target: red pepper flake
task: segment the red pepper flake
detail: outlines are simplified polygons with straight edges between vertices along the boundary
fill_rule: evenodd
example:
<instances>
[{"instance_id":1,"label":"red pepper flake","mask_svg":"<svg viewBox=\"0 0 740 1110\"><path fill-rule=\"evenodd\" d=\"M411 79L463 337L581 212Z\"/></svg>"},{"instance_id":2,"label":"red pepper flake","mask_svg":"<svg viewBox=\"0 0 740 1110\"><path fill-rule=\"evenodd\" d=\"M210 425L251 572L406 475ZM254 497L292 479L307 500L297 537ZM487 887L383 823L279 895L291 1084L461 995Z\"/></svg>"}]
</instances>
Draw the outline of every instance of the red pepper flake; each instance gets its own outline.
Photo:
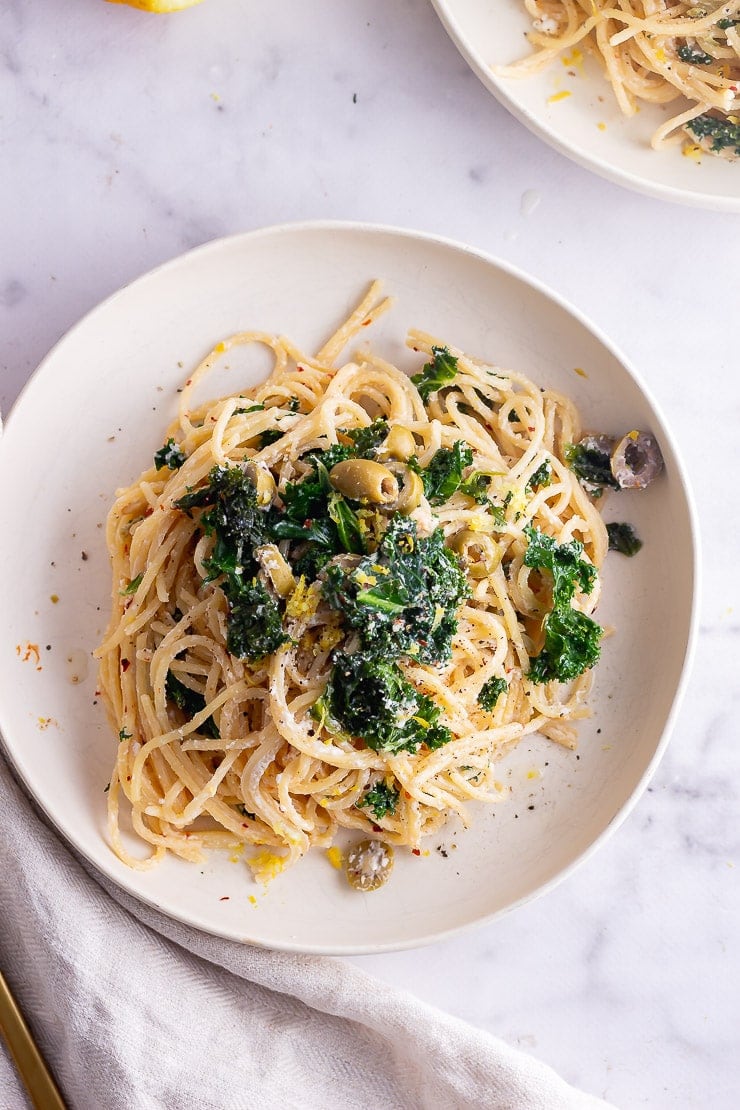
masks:
<instances>
[{"instance_id":1,"label":"red pepper flake","mask_svg":"<svg viewBox=\"0 0 740 1110\"><path fill-rule=\"evenodd\" d=\"M230 896L222 896L219 901L223 901L230 900Z\"/></svg>"},{"instance_id":2,"label":"red pepper flake","mask_svg":"<svg viewBox=\"0 0 740 1110\"><path fill-rule=\"evenodd\" d=\"M533 426L528 426L528 429L526 429L530 432L534 432L535 431L535 427Z\"/></svg>"},{"instance_id":3,"label":"red pepper flake","mask_svg":"<svg viewBox=\"0 0 740 1110\"><path fill-rule=\"evenodd\" d=\"M121 668L123 672L127 671L130 665L130 661L125 658L121 658Z\"/></svg>"},{"instance_id":4,"label":"red pepper flake","mask_svg":"<svg viewBox=\"0 0 740 1110\"><path fill-rule=\"evenodd\" d=\"M372 322L371 318L366 318L362 323L361 327L364 327L369 326Z\"/></svg>"},{"instance_id":5,"label":"red pepper flake","mask_svg":"<svg viewBox=\"0 0 740 1110\"><path fill-rule=\"evenodd\" d=\"M149 506L145 511L143 515L144 515L145 518L151 516L153 512L153 507Z\"/></svg>"},{"instance_id":6,"label":"red pepper flake","mask_svg":"<svg viewBox=\"0 0 740 1110\"><path fill-rule=\"evenodd\" d=\"M192 378L188 378L186 382L186 386L190 386L192 383Z\"/></svg>"},{"instance_id":7,"label":"red pepper flake","mask_svg":"<svg viewBox=\"0 0 740 1110\"><path fill-rule=\"evenodd\" d=\"M16 644L16 654L20 657L22 662L32 662L36 670L40 672L43 668L40 664L40 654L38 644L27 642L24 644Z\"/></svg>"},{"instance_id":8,"label":"red pepper flake","mask_svg":"<svg viewBox=\"0 0 740 1110\"><path fill-rule=\"evenodd\" d=\"M421 856L421 851L418 849L412 849L412 854L418 857Z\"/></svg>"},{"instance_id":9,"label":"red pepper flake","mask_svg":"<svg viewBox=\"0 0 740 1110\"><path fill-rule=\"evenodd\" d=\"M298 373L303 372L304 372L305 368L302 366L298 365L296 368Z\"/></svg>"}]
</instances>

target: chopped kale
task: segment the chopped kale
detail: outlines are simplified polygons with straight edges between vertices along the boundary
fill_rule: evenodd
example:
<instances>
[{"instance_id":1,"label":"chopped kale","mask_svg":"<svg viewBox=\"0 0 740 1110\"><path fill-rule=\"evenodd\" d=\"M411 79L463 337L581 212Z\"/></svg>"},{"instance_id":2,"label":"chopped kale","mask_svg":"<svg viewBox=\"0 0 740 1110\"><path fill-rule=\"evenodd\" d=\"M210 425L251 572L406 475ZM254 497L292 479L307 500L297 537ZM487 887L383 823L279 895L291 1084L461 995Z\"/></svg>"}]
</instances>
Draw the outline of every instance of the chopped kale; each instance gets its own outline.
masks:
<instances>
[{"instance_id":1,"label":"chopped kale","mask_svg":"<svg viewBox=\"0 0 740 1110\"><path fill-rule=\"evenodd\" d=\"M265 431L259 436L258 449L261 450L281 439L285 433L276 427Z\"/></svg>"},{"instance_id":2,"label":"chopped kale","mask_svg":"<svg viewBox=\"0 0 740 1110\"><path fill-rule=\"evenodd\" d=\"M418 539L415 522L399 515L393 518L377 551L361 560L354 569L330 564L323 587L323 595L330 605L343 613L346 623L360 634L363 649L391 659L403 654L430 664L441 664L451 657L451 641L457 626L456 611L469 592L467 582L456 557L445 545L443 532L439 527L430 537Z\"/></svg>"},{"instance_id":3,"label":"chopped kale","mask_svg":"<svg viewBox=\"0 0 740 1110\"><path fill-rule=\"evenodd\" d=\"M277 649L286 639L282 629L280 605L256 578L258 567L253 555L254 549L271 539L275 514L258 506L255 488L241 467L213 467L206 486L190 492L176 502L176 506L186 511L199 507L207 507L200 520L207 534L215 534L214 550L204 563L209 573L209 581L224 575L222 587L229 603L229 613L227 625L227 648L234 655L254 661Z\"/></svg>"},{"instance_id":4,"label":"chopped kale","mask_svg":"<svg viewBox=\"0 0 740 1110\"><path fill-rule=\"evenodd\" d=\"M168 670L165 686L166 697L176 705L184 714L190 720L205 708L206 701L204 696L186 686L172 672ZM211 715L203 723L200 727L200 732L215 739L220 739L220 734L214 719Z\"/></svg>"},{"instance_id":5,"label":"chopped kale","mask_svg":"<svg viewBox=\"0 0 740 1110\"><path fill-rule=\"evenodd\" d=\"M154 461L156 469L159 470L166 467L172 470L179 469L186 462L186 457L180 448L175 442L174 438L170 437L163 446L154 454Z\"/></svg>"},{"instance_id":6,"label":"chopped kale","mask_svg":"<svg viewBox=\"0 0 740 1110\"><path fill-rule=\"evenodd\" d=\"M570 681L593 666L599 658L602 629L593 619L573 608L571 603L577 587L587 595L593 590L597 569L580 558L584 546L576 539L562 545L530 525L525 530L529 542L524 561L527 566L549 572L553 578L552 609L544 619L545 645L539 656L530 659L529 679L537 683L555 680L562 682Z\"/></svg>"},{"instance_id":7,"label":"chopped kale","mask_svg":"<svg viewBox=\"0 0 740 1110\"><path fill-rule=\"evenodd\" d=\"M400 794L399 790L384 780L380 780L362 796L362 800L356 804L360 807L370 807L376 820L382 820L387 814L394 815Z\"/></svg>"},{"instance_id":8,"label":"chopped kale","mask_svg":"<svg viewBox=\"0 0 740 1110\"><path fill-rule=\"evenodd\" d=\"M368 426L349 430L345 433L352 441L358 457L371 458L388 435L389 429L388 421L383 418L378 418Z\"/></svg>"},{"instance_id":9,"label":"chopped kale","mask_svg":"<svg viewBox=\"0 0 740 1110\"><path fill-rule=\"evenodd\" d=\"M120 596L124 596L133 595L137 590L143 580L144 574L141 573L129 582L129 585L119 592Z\"/></svg>"},{"instance_id":10,"label":"chopped kale","mask_svg":"<svg viewBox=\"0 0 740 1110\"><path fill-rule=\"evenodd\" d=\"M478 696L478 702L483 709L488 712L492 712L497 704L499 698L508 688L508 682L502 677L493 677L484 684Z\"/></svg>"},{"instance_id":11,"label":"chopped kale","mask_svg":"<svg viewBox=\"0 0 740 1110\"><path fill-rule=\"evenodd\" d=\"M291 397L288 403L288 408L290 412L295 413L300 410L300 399L297 397Z\"/></svg>"},{"instance_id":12,"label":"chopped kale","mask_svg":"<svg viewBox=\"0 0 740 1110\"><path fill-rule=\"evenodd\" d=\"M327 508L329 516L336 526L342 552L361 554L366 551L365 541L360 526L357 514L344 497L339 492L334 492L328 497Z\"/></svg>"},{"instance_id":13,"label":"chopped kale","mask_svg":"<svg viewBox=\"0 0 740 1110\"><path fill-rule=\"evenodd\" d=\"M612 488L619 489L619 484L612 473L610 454L595 447L587 447L582 444L567 444L564 450L565 462L581 481L598 486L607 486Z\"/></svg>"},{"instance_id":14,"label":"chopped kale","mask_svg":"<svg viewBox=\"0 0 740 1110\"><path fill-rule=\"evenodd\" d=\"M457 358L453 356L447 348L434 346L432 350L432 361L424 365L420 373L412 376L411 380L416 386L423 402L427 402L431 394L435 393L454 379L457 373Z\"/></svg>"},{"instance_id":15,"label":"chopped kale","mask_svg":"<svg viewBox=\"0 0 740 1110\"><path fill-rule=\"evenodd\" d=\"M462 484L462 471L473 462L472 449L462 440L457 440L452 448L441 448L435 453L426 469L421 472L425 495L432 505L440 505L449 499Z\"/></svg>"},{"instance_id":16,"label":"chopped kale","mask_svg":"<svg viewBox=\"0 0 740 1110\"><path fill-rule=\"evenodd\" d=\"M487 492L490 486L492 480L492 476L483 472L473 472L459 484L459 491L475 500L478 504L485 505L491 504Z\"/></svg>"},{"instance_id":17,"label":"chopped kale","mask_svg":"<svg viewBox=\"0 0 740 1110\"><path fill-rule=\"evenodd\" d=\"M288 639L283 629L281 606L255 577L251 582L241 584L238 591L227 591L230 607L227 631L227 649L234 656L254 661L274 652Z\"/></svg>"},{"instance_id":18,"label":"chopped kale","mask_svg":"<svg viewBox=\"0 0 740 1110\"><path fill-rule=\"evenodd\" d=\"M312 716L330 731L339 732L361 739L371 749L392 752L406 751L416 752L422 744L433 750L453 739L448 727L439 724L440 708L408 682L396 663L384 661L366 652L358 652L352 655L339 655L324 693L311 710Z\"/></svg>"},{"instance_id":19,"label":"chopped kale","mask_svg":"<svg viewBox=\"0 0 740 1110\"><path fill-rule=\"evenodd\" d=\"M643 545L632 526L628 523L619 523L613 522L606 525L609 539L608 548L630 557L635 555Z\"/></svg>"},{"instance_id":20,"label":"chopped kale","mask_svg":"<svg viewBox=\"0 0 740 1110\"><path fill-rule=\"evenodd\" d=\"M262 411L265 409L265 405L261 403L257 403L247 407L241 407L234 410L234 415L243 414L249 414L258 411Z\"/></svg>"},{"instance_id":21,"label":"chopped kale","mask_svg":"<svg viewBox=\"0 0 740 1110\"><path fill-rule=\"evenodd\" d=\"M729 119L723 119L705 114L687 122L684 126L697 139L712 139L711 151L719 154L722 150L733 148L735 154L740 158L740 124L734 123Z\"/></svg>"},{"instance_id":22,"label":"chopped kale","mask_svg":"<svg viewBox=\"0 0 740 1110\"><path fill-rule=\"evenodd\" d=\"M694 65L711 65L715 60L711 55L699 49L694 49L688 45L684 44L678 48L677 54L680 60L686 63Z\"/></svg>"},{"instance_id":23,"label":"chopped kale","mask_svg":"<svg viewBox=\"0 0 740 1110\"><path fill-rule=\"evenodd\" d=\"M288 483L282 495L286 513L271 524L274 539L288 539L300 541L305 545L298 557L297 571L312 580L331 557L342 552L361 554L367 549L356 510L330 484L325 460L330 451L311 457L313 472L298 483ZM353 449L339 446L345 458L350 457Z\"/></svg>"},{"instance_id":24,"label":"chopped kale","mask_svg":"<svg viewBox=\"0 0 740 1110\"><path fill-rule=\"evenodd\" d=\"M132 734L122 728L119 732L118 735L119 742L123 742L127 739L132 739Z\"/></svg>"},{"instance_id":25,"label":"chopped kale","mask_svg":"<svg viewBox=\"0 0 740 1110\"><path fill-rule=\"evenodd\" d=\"M547 458L534 472L527 483L526 490L529 493L535 492L540 488L551 485L552 475L552 470L550 462Z\"/></svg>"},{"instance_id":26,"label":"chopped kale","mask_svg":"<svg viewBox=\"0 0 740 1110\"><path fill-rule=\"evenodd\" d=\"M235 808L244 816L252 820L256 820L256 814L248 811L244 805L240 803L237 803Z\"/></svg>"},{"instance_id":27,"label":"chopped kale","mask_svg":"<svg viewBox=\"0 0 740 1110\"><path fill-rule=\"evenodd\" d=\"M226 467L215 466L210 472L207 485L191 491L175 502L176 507L189 513L192 508L205 507L201 522L207 535L215 534L216 540L212 554L206 563L211 579L225 573L232 580L231 585L236 588L242 578L251 576L257 569L252 553L254 548L269 541L270 515L258 505L255 487L240 466Z\"/></svg>"},{"instance_id":28,"label":"chopped kale","mask_svg":"<svg viewBox=\"0 0 740 1110\"><path fill-rule=\"evenodd\" d=\"M717 22L716 26L722 30L726 30L739 24L740 23L740 19L723 18Z\"/></svg>"}]
</instances>

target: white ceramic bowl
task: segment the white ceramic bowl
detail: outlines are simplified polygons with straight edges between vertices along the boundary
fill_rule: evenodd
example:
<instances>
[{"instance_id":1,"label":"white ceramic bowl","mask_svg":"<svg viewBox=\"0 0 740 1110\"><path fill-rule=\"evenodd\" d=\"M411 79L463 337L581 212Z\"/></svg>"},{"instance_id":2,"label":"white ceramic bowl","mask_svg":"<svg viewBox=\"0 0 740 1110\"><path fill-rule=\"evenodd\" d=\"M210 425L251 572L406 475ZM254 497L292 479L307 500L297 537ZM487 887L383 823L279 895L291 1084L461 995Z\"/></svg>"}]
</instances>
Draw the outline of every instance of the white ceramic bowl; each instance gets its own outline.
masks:
<instances>
[{"instance_id":1,"label":"white ceramic bowl","mask_svg":"<svg viewBox=\"0 0 740 1110\"><path fill-rule=\"evenodd\" d=\"M643 386L607 341L575 311L531 279L470 249L430 236L370 226L307 224L260 231L212 243L161 267L114 295L80 322L47 357L11 411L0 446L5 525L0 536L0 605L5 629L0 648L0 725L9 757L28 788L63 836L118 885L166 914L215 934L283 949L335 953L370 952L425 943L503 912L549 887L589 853L633 805L661 754L683 682L695 615L695 544L689 496L671 438ZM151 872L130 871L113 855L105 839L105 793L116 748L96 692L95 666L88 656L105 627L110 586L103 524L115 487L131 482L161 445L184 374L214 343L235 330L252 327L289 334L308 352L317 348L376 275L398 301L368 337L374 348L406 368L419 362L402 343L408 326L418 326L488 360L516 368L573 396L590 428L617 431L636 427L654 430L665 452L666 474L644 493L620 495L606 514L633 521L646 544L637 558L608 557L599 618L617 630L605 643L593 693L594 717L580 726L580 758L536 736L524 744L500 768L513 798L493 811L479 807L469 830L440 834L420 859L399 851L392 882L370 896L353 893L319 850L273 882L266 893L252 882L246 867L215 853L204 868L169 859ZM253 366L229 372L231 390L264 370ZM25 657L28 643L38 645L40 662Z\"/></svg>"},{"instance_id":2,"label":"white ceramic bowl","mask_svg":"<svg viewBox=\"0 0 740 1110\"><path fill-rule=\"evenodd\" d=\"M654 152L649 143L656 128L677 110L674 105L658 106L642 104L638 115L625 119L615 102L611 88L595 60L587 58L581 66L564 65L560 57L545 71L525 79L495 77L492 66L510 64L526 56L530 48L524 34L532 27L521 0L432 0L442 22L465 59L484 84L511 113L541 139L581 165L620 185L666 200L722 211L740 212L740 166L707 154L698 162L683 156L680 145ZM572 92L569 97L550 103L551 96L562 91Z\"/></svg>"}]
</instances>

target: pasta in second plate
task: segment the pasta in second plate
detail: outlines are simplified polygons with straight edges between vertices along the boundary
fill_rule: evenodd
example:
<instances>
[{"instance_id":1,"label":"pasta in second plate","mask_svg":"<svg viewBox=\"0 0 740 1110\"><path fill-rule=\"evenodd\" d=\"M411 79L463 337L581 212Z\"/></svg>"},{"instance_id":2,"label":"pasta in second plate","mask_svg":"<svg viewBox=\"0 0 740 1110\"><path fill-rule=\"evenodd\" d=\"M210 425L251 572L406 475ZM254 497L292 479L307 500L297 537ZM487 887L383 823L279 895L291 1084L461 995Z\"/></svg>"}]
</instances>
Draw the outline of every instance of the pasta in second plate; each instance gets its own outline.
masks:
<instances>
[{"instance_id":1,"label":"pasta in second plate","mask_svg":"<svg viewBox=\"0 0 740 1110\"><path fill-rule=\"evenodd\" d=\"M740 3L711 0L700 4L679 0L523 0L533 24L529 37L535 53L514 65L495 67L499 76L522 77L542 69L567 50L567 64L577 64L581 45L600 60L622 112L629 117L639 110L640 102L664 104L683 99L686 105L656 130L652 146L660 148L673 133L684 130L699 148L730 159L740 157L740 103Z\"/></svg>"},{"instance_id":2,"label":"pasta in second plate","mask_svg":"<svg viewBox=\"0 0 740 1110\"><path fill-rule=\"evenodd\" d=\"M152 466L118 496L109 515L107 537L113 569L113 612L99 655L101 690L120 741L108 797L110 837L116 854L133 867L151 866L167 851L197 861L208 846L242 850L257 878L266 880L316 846L330 847L339 829L354 829L385 843L415 849L453 813L467 820L470 801L495 802L507 793L497 779L497 763L505 752L535 730L565 746L574 746L574 721L588 713L585 701L602 631L591 615L598 601L608 535L594 502L565 462L564 448L580 438L579 416L569 399L533 384L523 374L489 365L426 334L411 331L407 344L420 354L420 372L412 378L364 348L341 365L344 346L389 307L374 285L349 319L314 358L303 355L289 340L257 332L241 333L217 345L182 388L179 414ZM264 383L200 405L192 392L220 358L244 344L262 344L275 359ZM146 860L128 850L118 824L122 794L130 807L134 830L152 849Z\"/></svg>"}]
</instances>

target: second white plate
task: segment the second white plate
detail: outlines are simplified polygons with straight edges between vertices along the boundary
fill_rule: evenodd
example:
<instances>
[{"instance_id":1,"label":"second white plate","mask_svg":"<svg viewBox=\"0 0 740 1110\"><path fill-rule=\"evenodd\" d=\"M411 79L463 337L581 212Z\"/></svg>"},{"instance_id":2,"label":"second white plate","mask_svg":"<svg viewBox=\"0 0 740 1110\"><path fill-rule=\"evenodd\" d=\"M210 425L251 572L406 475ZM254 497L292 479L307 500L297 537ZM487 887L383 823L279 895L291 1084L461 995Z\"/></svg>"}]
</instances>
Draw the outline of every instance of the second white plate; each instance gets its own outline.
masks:
<instances>
[{"instance_id":1,"label":"second white plate","mask_svg":"<svg viewBox=\"0 0 740 1110\"><path fill-rule=\"evenodd\" d=\"M654 151L649 144L655 129L676 110L674 106L641 105L640 112L629 120L621 114L609 85L596 61L588 58L576 66L559 58L545 71L525 79L496 77L492 66L510 64L526 56L530 49L524 34L532 27L521 0L432 0L450 37L483 83L512 114L540 138L582 166L618 184L666 200L722 211L740 212L740 165L706 154L698 162L682 155L681 144L662 151ZM550 99L563 91L571 94L561 99Z\"/></svg>"}]
</instances>

